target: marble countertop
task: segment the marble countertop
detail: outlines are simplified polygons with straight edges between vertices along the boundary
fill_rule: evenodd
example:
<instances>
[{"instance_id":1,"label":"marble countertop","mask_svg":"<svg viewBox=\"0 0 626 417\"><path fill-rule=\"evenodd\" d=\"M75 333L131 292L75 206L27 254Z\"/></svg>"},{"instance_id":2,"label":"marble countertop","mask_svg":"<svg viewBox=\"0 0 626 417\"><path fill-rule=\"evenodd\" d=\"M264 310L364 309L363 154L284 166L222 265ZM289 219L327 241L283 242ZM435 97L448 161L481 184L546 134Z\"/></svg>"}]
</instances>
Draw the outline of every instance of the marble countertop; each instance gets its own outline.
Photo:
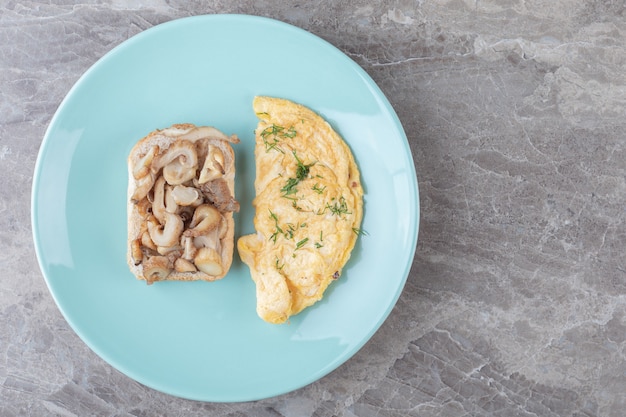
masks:
<instances>
[{"instance_id":1,"label":"marble countertop","mask_svg":"<svg viewBox=\"0 0 626 417\"><path fill-rule=\"evenodd\" d=\"M626 407L626 9L623 2L594 1L458 0L415 1L363 0L282 3L259 1L108 0L79 2L0 2L0 265L0 415L5 416L344 416L624 416ZM36 158L46 128L61 101L78 78L103 55L131 36L160 23L187 16L211 13L238 13L267 16L301 27L332 43L365 69L388 97L406 130L420 186L421 220L418 246L404 291L386 322L359 352L334 372L295 392L259 401L233 404L203 403L176 398L147 388L120 373L95 355L67 325L48 290L36 260L30 225L30 191Z\"/></svg>"}]
</instances>

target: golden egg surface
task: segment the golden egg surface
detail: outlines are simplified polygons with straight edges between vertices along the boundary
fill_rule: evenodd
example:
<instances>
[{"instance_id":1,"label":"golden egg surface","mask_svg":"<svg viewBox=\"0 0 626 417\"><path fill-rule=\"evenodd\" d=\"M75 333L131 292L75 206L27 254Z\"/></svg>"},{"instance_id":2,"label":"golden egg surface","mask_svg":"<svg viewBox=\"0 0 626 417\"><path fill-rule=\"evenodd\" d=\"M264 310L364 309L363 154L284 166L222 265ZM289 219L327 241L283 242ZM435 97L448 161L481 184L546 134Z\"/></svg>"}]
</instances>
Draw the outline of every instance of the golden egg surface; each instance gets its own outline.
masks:
<instances>
[{"instance_id":1,"label":"golden egg surface","mask_svg":"<svg viewBox=\"0 0 626 417\"><path fill-rule=\"evenodd\" d=\"M291 316L319 301L332 281L339 278L358 238L363 211L363 192L358 168L350 149L334 129L320 116L309 108L285 99L260 96L254 99L253 108L259 120L255 133L255 154L256 168L255 189L256 195L253 201L255 234L242 236L238 241L238 251L243 262L247 264L256 285L257 313L263 319L271 323L283 323Z\"/></svg>"}]
</instances>

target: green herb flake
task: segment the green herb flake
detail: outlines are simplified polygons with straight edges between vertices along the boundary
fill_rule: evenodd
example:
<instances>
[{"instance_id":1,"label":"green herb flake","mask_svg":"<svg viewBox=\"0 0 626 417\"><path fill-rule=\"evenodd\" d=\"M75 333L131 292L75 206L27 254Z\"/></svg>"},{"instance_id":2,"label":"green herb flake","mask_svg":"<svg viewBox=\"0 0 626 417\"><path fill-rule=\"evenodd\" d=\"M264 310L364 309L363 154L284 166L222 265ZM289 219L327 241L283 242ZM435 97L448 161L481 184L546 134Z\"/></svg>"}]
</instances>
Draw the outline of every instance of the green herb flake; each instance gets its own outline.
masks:
<instances>
[{"instance_id":1,"label":"green herb flake","mask_svg":"<svg viewBox=\"0 0 626 417\"><path fill-rule=\"evenodd\" d=\"M312 190L318 194L322 194L326 188L326 186L324 186L320 188L319 183L316 183L312 188Z\"/></svg>"},{"instance_id":2,"label":"green herb flake","mask_svg":"<svg viewBox=\"0 0 626 417\"><path fill-rule=\"evenodd\" d=\"M296 249L294 250L297 250L303 247L309 240L309 238L308 237L299 241L296 245Z\"/></svg>"},{"instance_id":3,"label":"green herb flake","mask_svg":"<svg viewBox=\"0 0 626 417\"><path fill-rule=\"evenodd\" d=\"M284 263L280 264L280 259L276 255L275 266L278 271L281 271L283 269L284 265Z\"/></svg>"},{"instance_id":4,"label":"green herb flake","mask_svg":"<svg viewBox=\"0 0 626 417\"><path fill-rule=\"evenodd\" d=\"M274 213L270 210L269 209L270 217L270 218L274 220L275 224L275 232L270 236L269 240L270 240L274 243L276 243L277 238L279 234L284 234L283 230L280 227L278 223L278 219L275 213Z\"/></svg>"},{"instance_id":5,"label":"green herb flake","mask_svg":"<svg viewBox=\"0 0 626 417\"><path fill-rule=\"evenodd\" d=\"M292 138L296 136L297 135L297 131L292 127L290 127L285 134L285 137Z\"/></svg>"},{"instance_id":6,"label":"green herb flake","mask_svg":"<svg viewBox=\"0 0 626 417\"><path fill-rule=\"evenodd\" d=\"M262 137L265 147L267 153L271 150L275 150L279 152L284 154L284 151L278 146L279 142L277 139L267 139L266 137Z\"/></svg>"},{"instance_id":7,"label":"green herb flake","mask_svg":"<svg viewBox=\"0 0 626 417\"><path fill-rule=\"evenodd\" d=\"M286 184L281 188L282 198L297 193L297 185L308 176L310 171L310 167L314 165L316 162L306 165L304 164L297 155L295 149L292 153L297 163L296 174L296 178L289 178Z\"/></svg>"},{"instance_id":8,"label":"green herb flake","mask_svg":"<svg viewBox=\"0 0 626 417\"><path fill-rule=\"evenodd\" d=\"M294 194L298 191L296 187L299 182L299 180L295 178L289 178L287 181L286 185L282 187L280 191L283 193L283 197Z\"/></svg>"},{"instance_id":9,"label":"green herb flake","mask_svg":"<svg viewBox=\"0 0 626 417\"><path fill-rule=\"evenodd\" d=\"M352 228L353 232L357 235L369 236L368 232L362 229L356 228Z\"/></svg>"},{"instance_id":10,"label":"green herb flake","mask_svg":"<svg viewBox=\"0 0 626 417\"><path fill-rule=\"evenodd\" d=\"M297 161L296 178L300 181L304 180L308 175L310 171L310 167L314 165L316 163L314 162L310 164L306 165L298 158L298 157L295 150L293 152L294 157Z\"/></svg>"},{"instance_id":11,"label":"green herb flake","mask_svg":"<svg viewBox=\"0 0 626 417\"><path fill-rule=\"evenodd\" d=\"M298 205L296 199L293 199L292 203L292 207L299 212L305 211L303 209L303 208Z\"/></svg>"},{"instance_id":12,"label":"green herb flake","mask_svg":"<svg viewBox=\"0 0 626 417\"><path fill-rule=\"evenodd\" d=\"M295 226L293 224L289 223L287 225L287 230L284 234L285 238L288 239L293 239L294 235L294 233L296 230Z\"/></svg>"},{"instance_id":13,"label":"green herb flake","mask_svg":"<svg viewBox=\"0 0 626 417\"><path fill-rule=\"evenodd\" d=\"M292 138L297 135L297 131L292 127L286 129L285 127L273 124L262 131L260 135L262 139L265 146L266 152L268 152L271 150L275 150L280 152L284 154L283 149L279 147L280 139Z\"/></svg>"},{"instance_id":14,"label":"green herb flake","mask_svg":"<svg viewBox=\"0 0 626 417\"><path fill-rule=\"evenodd\" d=\"M338 200L334 199L330 200L334 203L332 205L328 203L327 204L325 208L326 209L330 210L330 212L334 215L340 216L343 214L351 214L351 213L348 209L347 204L344 197L343 196Z\"/></svg>"}]
</instances>

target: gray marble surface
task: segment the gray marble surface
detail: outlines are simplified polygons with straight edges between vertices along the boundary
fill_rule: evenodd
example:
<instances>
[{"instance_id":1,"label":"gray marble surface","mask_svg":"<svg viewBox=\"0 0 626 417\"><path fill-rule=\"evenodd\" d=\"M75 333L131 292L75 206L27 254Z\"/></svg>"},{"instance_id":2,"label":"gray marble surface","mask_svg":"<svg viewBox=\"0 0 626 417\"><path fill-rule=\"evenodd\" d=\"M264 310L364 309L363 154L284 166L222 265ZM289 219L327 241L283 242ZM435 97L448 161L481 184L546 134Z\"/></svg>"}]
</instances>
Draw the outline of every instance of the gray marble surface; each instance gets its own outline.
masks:
<instances>
[{"instance_id":1,"label":"gray marble surface","mask_svg":"<svg viewBox=\"0 0 626 417\"><path fill-rule=\"evenodd\" d=\"M363 416L625 416L626 408L626 9L623 1L584 0L352 0L276 2L239 0L235 1L119 0L43 2L0 0L0 416L6 416ZM267 16L299 26L331 42L362 66L380 86L396 110L407 133L420 185L421 221L418 247L406 286L393 312L372 339L350 360L331 374L295 392L256 402L225 404L201 403L172 397L139 385L101 360L79 339L64 320L47 289L35 256L30 227L30 190L36 157L45 131L59 103L84 71L112 48L132 36L159 23L191 15L228 12Z\"/></svg>"}]
</instances>

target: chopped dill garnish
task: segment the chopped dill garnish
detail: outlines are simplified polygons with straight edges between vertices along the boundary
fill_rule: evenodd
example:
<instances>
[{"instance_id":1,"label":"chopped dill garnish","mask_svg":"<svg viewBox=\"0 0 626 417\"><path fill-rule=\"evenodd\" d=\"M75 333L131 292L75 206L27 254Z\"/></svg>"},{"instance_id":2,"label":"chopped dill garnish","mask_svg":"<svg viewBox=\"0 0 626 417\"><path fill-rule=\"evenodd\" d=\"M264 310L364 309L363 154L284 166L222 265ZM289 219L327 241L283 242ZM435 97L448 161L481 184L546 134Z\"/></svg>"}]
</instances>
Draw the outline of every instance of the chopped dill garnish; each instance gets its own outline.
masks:
<instances>
[{"instance_id":1,"label":"chopped dill garnish","mask_svg":"<svg viewBox=\"0 0 626 417\"><path fill-rule=\"evenodd\" d=\"M296 136L297 135L297 131L291 126L283 135L283 137L290 138L292 138Z\"/></svg>"},{"instance_id":2,"label":"chopped dill garnish","mask_svg":"<svg viewBox=\"0 0 626 417\"><path fill-rule=\"evenodd\" d=\"M315 248L319 249L320 248L324 246L321 242L323 242L323 232L321 229L320 233L319 240L320 241L315 243Z\"/></svg>"},{"instance_id":3,"label":"chopped dill garnish","mask_svg":"<svg viewBox=\"0 0 626 417\"><path fill-rule=\"evenodd\" d=\"M270 210L270 219L274 220L274 227L275 229L269 239L274 243L276 243L276 239L281 235L288 240L292 240L298 230L307 227L306 223L297 224L291 223L286 223L282 228L278 223L278 217L275 213ZM304 239L297 243L301 245L305 244L308 238Z\"/></svg>"},{"instance_id":4,"label":"chopped dill garnish","mask_svg":"<svg viewBox=\"0 0 626 417\"><path fill-rule=\"evenodd\" d=\"M273 138L273 141L268 140L266 137L262 137L265 146L266 152L270 152L268 151L273 150L279 151L279 152L284 154L284 151L278 146L279 142L276 138Z\"/></svg>"},{"instance_id":5,"label":"chopped dill garnish","mask_svg":"<svg viewBox=\"0 0 626 417\"><path fill-rule=\"evenodd\" d=\"M292 138L295 137L297 133L295 129L292 127L285 129L285 127L273 124L262 131L260 135L266 148L266 152L269 152L271 150L276 150L284 154L284 150L277 145L282 141L278 139Z\"/></svg>"},{"instance_id":6,"label":"chopped dill garnish","mask_svg":"<svg viewBox=\"0 0 626 417\"><path fill-rule=\"evenodd\" d=\"M332 205L328 203L327 204L325 208L326 209L330 210L331 213L335 215L340 216L343 214L351 214L351 213L348 209L347 204L344 197L340 197L338 201L334 198L330 201L334 201Z\"/></svg>"},{"instance_id":7,"label":"chopped dill garnish","mask_svg":"<svg viewBox=\"0 0 626 417\"><path fill-rule=\"evenodd\" d=\"M319 183L316 183L312 188L312 190L321 195L326 188L326 186L324 186L320 188Z\"/></svg>"},{"instance_id":8,"label":"chopped dill garnish","mask_svg":"<svg viewBox=\"0 0 626 417\"><path fill-rule=\"evenodd\" d=\"M353 232L357 235L359 235L368 236L369 234L368 232L362 229L356 228L352 228Z\"/></svg>"},{"instance_id":9,"label":"chopped dill garnish","mask_svg":"<svg viewBox=\"0 0 626 417\"><path fill-rule=\"evenodd\" d=\"M285 129L285 127L274 124L264 129L261 133L261 136L264 137L270 136L284 138L291 138L295 137L297 133L295 129L292 127Z\"/></svg>"},{"instance_id":10,"label":"chopped dill garnish","mask_svg":"<svg viewBox=\"0 0 626 417\"><path fill-rule=\"evenodd\" d=\"M295 160L296 158L297 163L296 178L300 181L304 180L308 175L310 171L310 167L314 165L316 163L314 162L310 164L306 165L298 158L298 157L295 150L294 149L293 153Z\"/></svg>"},{"instance_id":11,"label":"chopped dill garnish","mask_svg":"<svg viewBox=\"0 0 626 417\"><path fill-rule=\"evenodd\" d=\"M296 229L293 224L289 223L287 225L287 230L284 234L285 238L288 239L293 239L294 233L296 230Z\"/></svg>"},{"instance_id":12,"label":"chopped dill garnish","mask_svg":"<svg viewBox=\"0 0 626 417\"><path fill-rule=\"evenodd\" d=\"M280 227L278 223L278 219L275 213L274 213L270 210L269 209L270 214L270 218L274 220L275 224L275 231L270 237L270 241L271 239L273 243L276 243L277 236L280 234L284 234L283 230Z\"/></svg>"},{"instance_id":13,"label":"chopped dill garnish","mask_svg":"<svg viewBox=\"0 0 626 417\"><path fill-rule=\"evenodd\" d=\"M297 242L295 251L303 247L309 240L309 238L307 237Z\"/></svg>"},{"instance_id":14,"label":"chopped dill garnish","mask_svg":"<svg viewBox=\"0 0 626 417\"><path fill-rule=\"evenodd\" d=\"M278 236L282 235L285 239L290 240L294 239L295 234L298 229L307 227L307 223L296 224L290 223L286 223L281 229L277 215L270 210L269 209L270 217L274 222L275 226L275 230L273 234L268 238L274 243L276 243ZM302 244L307 243L303 242Z\"/></svg>"},{"instance_id":15,"label":"chopped dill garnish","mask_svg":"<svg viewBox=\"0 0 626 417\"><path fill-rule=\"evenodd\" d=\"M275 266L278 271L281 271L283 269L284 265L284 263L280 264L280 259L276 255Z\"/></svg>"},{"instance_id":16,"label":"chopped dill garnish","mask_svg":"<svg viewBox=\"0 0 626 417\"><path fill-rule=\"evenodd\" d=\"M296 186L303 180L307 177L310 171L310 167L314 165L316 162L306 165L298 158L295 149L292 153L297 163L296 174L296 178L288 178L286 185L282 187L280 191L282 192L284 197L294 194L297 192Z\"/></svg>"},{"instance_id":17,"label":"chopped dill garnish","mask_svg":"<svg viewBox=\"0 0 626 417\"><path fill-rule=\"evenodd\" d=\"M283 193L283 197L293 194L294 194L298 191L296 187L299 182L300 181L296 178L289 178L287 181L286 185L279 190Z\"/></svg>"}]
</instances>

